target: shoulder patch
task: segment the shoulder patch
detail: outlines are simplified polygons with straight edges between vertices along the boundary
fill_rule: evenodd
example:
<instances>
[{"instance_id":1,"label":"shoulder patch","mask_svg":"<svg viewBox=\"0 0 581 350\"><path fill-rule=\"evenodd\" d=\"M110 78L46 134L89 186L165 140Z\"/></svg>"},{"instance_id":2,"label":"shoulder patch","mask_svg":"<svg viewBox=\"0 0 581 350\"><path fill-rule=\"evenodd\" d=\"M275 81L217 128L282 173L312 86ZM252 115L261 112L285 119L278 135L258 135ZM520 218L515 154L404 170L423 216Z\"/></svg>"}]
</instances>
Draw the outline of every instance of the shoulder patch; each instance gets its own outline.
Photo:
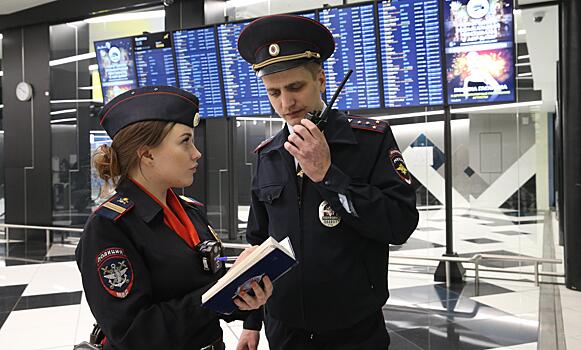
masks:
<instances>
[{"instance_id":1,"label":"shoulder patch","mask_svg":"<svg viewBox=\"0 0 581 350\"><path fill-rule=\"evenodd\" d=\"M116 221L132 208L133 208L134 204L130 199L117 194L113 196L99 207L96 209L95 214L105 217L114 221Z\"/></svg>"},{"instance_id":2,"label":"shoulder patch","mask_svg":"<svg viewBox=\"0 0 581 350\"><path fill-rule=\"evenodd\" d=\"M256 153L258 152L267 145L273 140L274 136L271 137L263 141L255 148L254 153Z\"/></svg>"},{"instance_id":3,"label":"shoulder patch","mask_svg":"<svg viewBox=\"0 0 581 350\"><path fill-rule=\"evenodd\" d=\"M202 207L204 206L204 204L190 197L185 196L183 195L179 195L179 197L187 203L195 206Z\"/></svg>"},{"instance_id":4,"label":"shoulder patch","mask_svg":"<svg viewBox=\"0 0 581 350\"><path fill-rule=\"evenodd\" d=\"M109 247L96 255L96 265L101 284L108 293L117 298L125 298L131 291L133 284L133 270L129 259L122 248Z\"/></svg>"},{"instance_id":5,"label":"shoulder patch","mask_svg":"<svg viewBox=\"0 0 581 350\"><path fill-rule=\"evenodd\" d=\"M389 157L394 169L397 174L403 181L409 185L411 185L412 181L411 179L411 175L404 161L403 157L401 153L398 149L394 148L388 151Z\"/></svg>"},{"instance_id":6,"label":"shoulder patch","mask_svg":"<svg viewBox=\"0 0 581 350\"><path fill-rule=\"evenodd\" d=\"M359 117L349 117L348 120L352 128L383 133L384 133L389 126L389 124L385 121Z\"/></svg>"}]
</instances>

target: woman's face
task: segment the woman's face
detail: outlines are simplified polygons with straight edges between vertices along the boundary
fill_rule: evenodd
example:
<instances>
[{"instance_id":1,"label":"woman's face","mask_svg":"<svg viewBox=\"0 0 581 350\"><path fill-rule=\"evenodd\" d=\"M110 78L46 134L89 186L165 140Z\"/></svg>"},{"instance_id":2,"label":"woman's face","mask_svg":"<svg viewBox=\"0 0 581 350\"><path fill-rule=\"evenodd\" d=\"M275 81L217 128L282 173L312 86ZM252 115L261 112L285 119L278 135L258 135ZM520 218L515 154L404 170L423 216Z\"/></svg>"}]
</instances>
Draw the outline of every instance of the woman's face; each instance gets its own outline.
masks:
<instances>
[{"instance_id":1,"label":"woman's face","mask_svg":"<svg viewBox=\"0 0 581 350\"><path fill-rule=\"evenodd\" d=\"M201 154L193 144L193 128L182 124L176 123L161 143L156 147L149 150L151 157L151 164L148 168L149 172L148 176L152 180L168 187L186 187L191 185L193 181L193 175L196 171Z\"/></svg>"}]
</instances>

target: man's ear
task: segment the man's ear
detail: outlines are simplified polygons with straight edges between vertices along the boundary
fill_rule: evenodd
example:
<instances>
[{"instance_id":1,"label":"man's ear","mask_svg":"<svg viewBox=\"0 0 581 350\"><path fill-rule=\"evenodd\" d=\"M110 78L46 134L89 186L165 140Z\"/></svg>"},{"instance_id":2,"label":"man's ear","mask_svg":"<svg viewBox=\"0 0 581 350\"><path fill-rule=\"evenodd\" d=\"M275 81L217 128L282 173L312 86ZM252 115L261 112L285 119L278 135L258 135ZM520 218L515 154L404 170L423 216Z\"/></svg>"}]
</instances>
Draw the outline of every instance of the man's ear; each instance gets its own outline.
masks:
<instances>
[{"instance_id":1,"label":"man's ear","mask_svg":"<svg viewBox=\"0 0 581 350\"><path fill-rule=\"evenodd\" d=\"M321 94L325 92L326 88L326 76L324 71L321 67L321 70L319 71L317 79L319 83L319 89Z\"/></svg>"}]
</instances>

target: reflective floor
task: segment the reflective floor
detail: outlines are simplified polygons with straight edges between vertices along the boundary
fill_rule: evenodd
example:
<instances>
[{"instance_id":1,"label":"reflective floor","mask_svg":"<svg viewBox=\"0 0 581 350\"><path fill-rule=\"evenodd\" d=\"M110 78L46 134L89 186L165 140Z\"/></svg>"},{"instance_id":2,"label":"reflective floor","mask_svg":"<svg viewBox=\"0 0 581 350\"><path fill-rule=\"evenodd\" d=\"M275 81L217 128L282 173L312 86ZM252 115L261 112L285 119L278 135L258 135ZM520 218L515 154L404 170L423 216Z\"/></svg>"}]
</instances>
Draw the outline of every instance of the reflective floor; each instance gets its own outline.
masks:
<instances>
[{"instance_id":1,"label":"reflective floor","mask_svg":"<svg viewBox=\"0 0 581 350\"><path fill-rule=\"evenodd\" d=\"M473 271L467 271L467 283L447 289L444 284L432 281L436 263L412 261L401 256L439 256L444 252L443 215L442 210L424 210L418 229L406 245L392 247L389 281L391 296L383 310L393 349L537 349L539 339L539 323L543 306L539 307L539 288L532 283L531 264L489 262L489 268L502 269L513 273L481 272L484 277L478 287L474 284ZM29 244L11 240L8 249L10 258L0 261L0 349L30 350L41 349L71 349L74 344L87 339L94 321L83 295L79 273L73 260L74 244L54 244L47 253L43 243ZM455 242L456 250L467 256L481 252L500 254L517 254L540 257L543 253L544 216L516 217L500 212L459 213L455 218L455 231L461 232ZM581 349L581 329L576 323L581 317L581 293L568 290L559 285L563 325L568 349ZM228 324L223 323L227 349L235 349L242 326L239 321ZM6 256L6 243L0 235L0 255ZM259 349L268 349L268 344L263 334ZM18 258L32 259L37 261L24 261ZM556 333L560 330L555 326L552 333Z\"/></svg>"}]
</instances>

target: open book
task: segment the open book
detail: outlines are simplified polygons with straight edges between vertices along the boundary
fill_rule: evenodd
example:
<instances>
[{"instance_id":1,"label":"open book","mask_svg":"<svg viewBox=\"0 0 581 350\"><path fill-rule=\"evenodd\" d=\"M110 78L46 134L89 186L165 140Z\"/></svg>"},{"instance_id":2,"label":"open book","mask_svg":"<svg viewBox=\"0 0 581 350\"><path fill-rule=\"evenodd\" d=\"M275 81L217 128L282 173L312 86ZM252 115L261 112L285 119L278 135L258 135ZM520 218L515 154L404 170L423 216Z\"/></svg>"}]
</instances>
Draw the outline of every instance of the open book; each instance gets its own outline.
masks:
<instances>
[{"instance_id":1,"label":"open book","mask_svg":"<svg viewBox=\"0 0 581 350\"><path fill-rule=\"evenodd\" d=\"M267 275L273 282L297 264L291 244L288 237L283 240L279 243L274 238L269 237L242 261L228 271L223 277L219 279L215 285L202 295L202 305L208 308L223 314L230 314L238 308L233 301L242 290L251 291L251 285L252 281L260 282L263 276Z\"/></svg>"}]
</instances>

